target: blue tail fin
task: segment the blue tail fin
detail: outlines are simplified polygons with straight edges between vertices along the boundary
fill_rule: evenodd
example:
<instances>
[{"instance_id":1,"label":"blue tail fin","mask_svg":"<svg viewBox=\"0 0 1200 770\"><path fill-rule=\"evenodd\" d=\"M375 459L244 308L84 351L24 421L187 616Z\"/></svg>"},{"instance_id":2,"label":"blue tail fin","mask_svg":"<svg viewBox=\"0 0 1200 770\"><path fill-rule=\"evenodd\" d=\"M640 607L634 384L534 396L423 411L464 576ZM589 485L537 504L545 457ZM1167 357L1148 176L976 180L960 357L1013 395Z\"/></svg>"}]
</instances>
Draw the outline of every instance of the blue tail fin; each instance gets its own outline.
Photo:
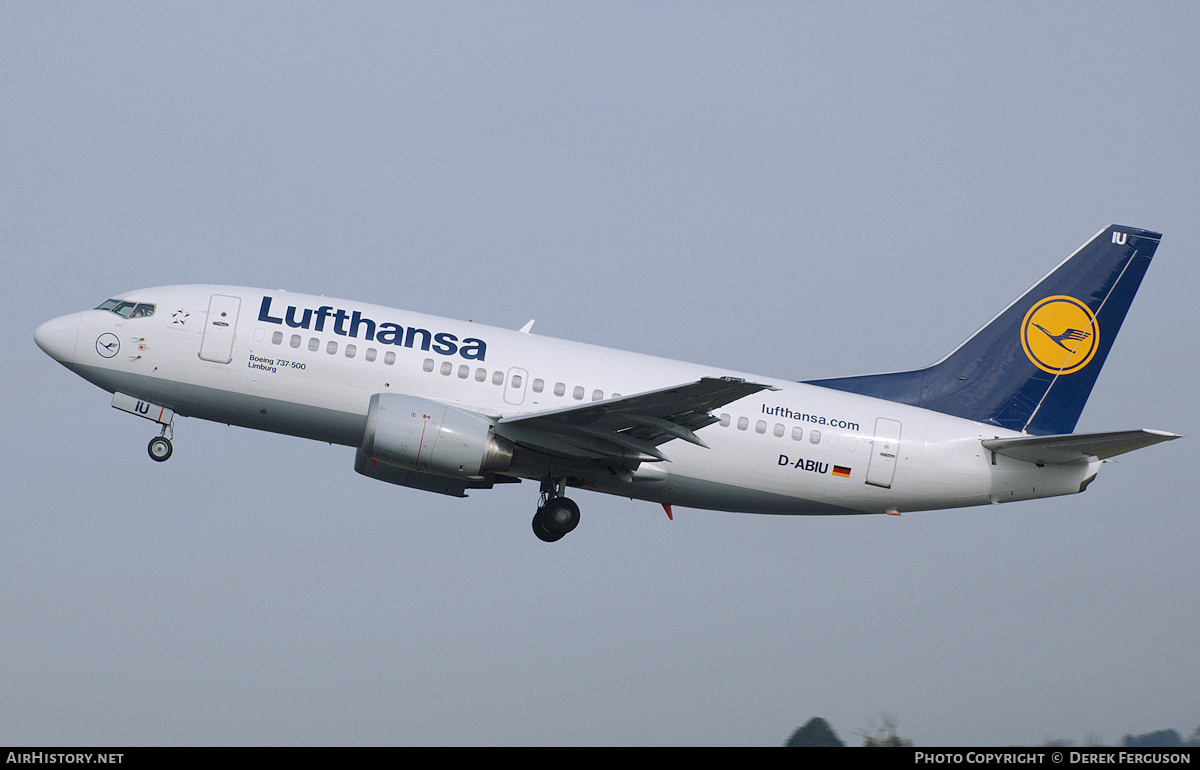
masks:
<instances>
[{"instance_id":1,"label":"blue tail fin","mask_svg":"<svg viewBox=\"0 0 1200 770\"><path fill-rule=\"evenodd\" d=\"M808 381L815 385L903 403L1037 435L1071 434L1160 240L1160 233L1113 225L1100 232L954 351L930 367L913 371Z\"/></svg>"}]
</instances>

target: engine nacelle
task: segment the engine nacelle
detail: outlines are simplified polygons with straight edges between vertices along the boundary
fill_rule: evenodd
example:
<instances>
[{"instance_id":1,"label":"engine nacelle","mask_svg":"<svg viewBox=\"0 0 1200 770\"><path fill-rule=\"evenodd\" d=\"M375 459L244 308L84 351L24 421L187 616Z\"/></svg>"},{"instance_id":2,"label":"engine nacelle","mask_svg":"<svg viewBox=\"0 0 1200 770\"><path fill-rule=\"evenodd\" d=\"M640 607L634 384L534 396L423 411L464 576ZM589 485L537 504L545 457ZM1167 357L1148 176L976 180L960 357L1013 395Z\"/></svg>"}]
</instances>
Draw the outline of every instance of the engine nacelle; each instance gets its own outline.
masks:
<instances>
[{"instance_id":1,"label":"engine nacelle","mask_svg":"<svg viewBox=\"0 0 1200 770\"><path fill-rule=\"evenodd\" d=\"M513 444L496 436L493 423L484 416L419 397L392 393L378 393L371 397L362 452L369 459L422 472L462 479L478 479L485 473L505 472L512 462Z\"/></svg>"}]
</instances>

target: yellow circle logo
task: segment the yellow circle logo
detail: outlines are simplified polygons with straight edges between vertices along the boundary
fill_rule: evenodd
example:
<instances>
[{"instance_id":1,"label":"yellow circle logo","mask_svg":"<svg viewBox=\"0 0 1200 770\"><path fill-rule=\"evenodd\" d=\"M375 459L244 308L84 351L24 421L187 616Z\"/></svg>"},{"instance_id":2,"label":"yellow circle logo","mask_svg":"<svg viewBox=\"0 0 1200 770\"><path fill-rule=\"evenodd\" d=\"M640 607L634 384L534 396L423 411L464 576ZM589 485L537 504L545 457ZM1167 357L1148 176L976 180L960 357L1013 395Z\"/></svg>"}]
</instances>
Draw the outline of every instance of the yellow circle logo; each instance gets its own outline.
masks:
<instances>
[{"instance_id":1,"label":"yellow circle logo","mask_svg":"<svg viewBox=\"0 0 1200 770\"><path fill-rule=\"evenodd\" d=\"M1099 331L1095 316L1084 303L1072 297L1062 295L1045 298L1034 304L1025 317L1021 329L1021 341L1027 357L1040 369L1053 374L1069 374L1084 368L1091 360L1099 344Z\"/></svg>"}]
</instances>

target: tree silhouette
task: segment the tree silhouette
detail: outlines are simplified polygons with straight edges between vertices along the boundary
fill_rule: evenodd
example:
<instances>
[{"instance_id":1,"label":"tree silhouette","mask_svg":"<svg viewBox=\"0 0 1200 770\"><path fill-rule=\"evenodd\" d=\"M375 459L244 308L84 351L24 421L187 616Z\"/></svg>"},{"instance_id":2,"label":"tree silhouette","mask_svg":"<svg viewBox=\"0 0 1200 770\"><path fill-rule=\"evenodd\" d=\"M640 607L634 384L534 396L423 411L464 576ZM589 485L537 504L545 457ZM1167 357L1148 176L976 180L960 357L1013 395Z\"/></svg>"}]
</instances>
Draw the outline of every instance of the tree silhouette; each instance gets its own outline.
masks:
<instances>
[{"instance_id":1,"label":"tree silhouette","mask_svg":"<svg viewBox=\"0 0 1200 770\"><path fill-rule=\"evenodd\" d=\"M795 730L785 746L790 747L841 747L845 745L838 737L826 720L820 717L813 717L805 724Z\"/></svg>"},{"instance_id":2,"label":"tree silhouette","mask_svg":"<svg viewBox=\"0 0 1200 770\"><path fill-rule=\"evenodd\" d=\"M898 720L893 714L887 712L880 712L880 718L882 723L878 728L874 728L873 720L868 722L867 729L855 732L864 740L864 747L909 747L913 745L911 740L902 738L897 734Z\"/></svg>"},{"instance_id":3,"label":"tree silhouette","mask_svg":"<svg viewBox=\"0 0 1200 770\"><path fill-rule=\"evenodd\" d=\"M1127 747L1175 747L1184 745L1182 738L1175 729L1165 729L1135 736L1126 734L1121 745Z\"/></svg>"}]
</instances>

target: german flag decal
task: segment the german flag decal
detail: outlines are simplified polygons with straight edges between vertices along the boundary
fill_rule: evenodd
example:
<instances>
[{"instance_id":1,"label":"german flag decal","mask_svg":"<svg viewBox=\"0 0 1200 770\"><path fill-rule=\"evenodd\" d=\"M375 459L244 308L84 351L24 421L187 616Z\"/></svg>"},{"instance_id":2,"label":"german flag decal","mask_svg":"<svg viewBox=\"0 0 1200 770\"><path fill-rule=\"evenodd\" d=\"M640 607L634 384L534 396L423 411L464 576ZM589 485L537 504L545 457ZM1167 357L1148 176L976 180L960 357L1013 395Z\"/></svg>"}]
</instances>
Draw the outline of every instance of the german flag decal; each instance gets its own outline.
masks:
<instances>
[{"instance_id":1,"label":"german flag decal","mask_svg":"<svg viewBox=\"0 0 1200 770\"><path fill-rule=\"evenodd\" d=\"M851 469L848 467L835 465L833 466L832 475L844 478L850 478Z\"/></svg>"}]
</instances>

